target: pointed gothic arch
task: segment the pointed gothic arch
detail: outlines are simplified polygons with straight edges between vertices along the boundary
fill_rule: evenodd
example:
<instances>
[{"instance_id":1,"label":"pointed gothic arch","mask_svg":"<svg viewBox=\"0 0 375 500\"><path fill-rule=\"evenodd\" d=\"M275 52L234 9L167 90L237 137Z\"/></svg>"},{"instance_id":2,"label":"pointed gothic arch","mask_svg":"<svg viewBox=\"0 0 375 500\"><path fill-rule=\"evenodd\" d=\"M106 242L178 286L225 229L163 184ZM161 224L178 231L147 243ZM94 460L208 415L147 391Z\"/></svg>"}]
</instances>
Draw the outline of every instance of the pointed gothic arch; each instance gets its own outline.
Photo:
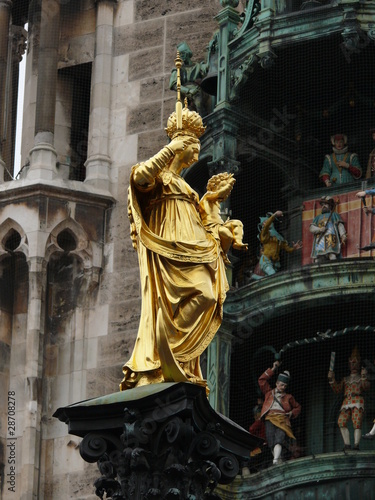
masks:
<instances>
[{"instance_id":1,"label":"pointed gothic arch","mask_svg":"<svg viewBox=\"0 0 375 500\"><path fill-rule=\"evenodd\" d=\"M24 254L27 260L29 254L28 239L26 234L22 227L14 219L8 218L0 224L0 260L8 256L12 253L20 253ZM10 248L7 244L12 235L18 235L17 244Z\"/></svg>"},{"instance_id":2,"label":"pointed gothic arch","mask_svg":"<svg viewBox=\"0 0 375 500\"><path fill-rule=\"evenodd\" d=\"M56 252L59 253L67 253L76 255L82 262L85 269L89 269L93 267L93 257L92 244L87 234L80 224L70 217L57 224L50 233L46 245L45 257L48 262L52 254ZM67 241L69 235L74 242L74 246L72 242L64 246L63 241Z\"/></svg>"}]
</instances>

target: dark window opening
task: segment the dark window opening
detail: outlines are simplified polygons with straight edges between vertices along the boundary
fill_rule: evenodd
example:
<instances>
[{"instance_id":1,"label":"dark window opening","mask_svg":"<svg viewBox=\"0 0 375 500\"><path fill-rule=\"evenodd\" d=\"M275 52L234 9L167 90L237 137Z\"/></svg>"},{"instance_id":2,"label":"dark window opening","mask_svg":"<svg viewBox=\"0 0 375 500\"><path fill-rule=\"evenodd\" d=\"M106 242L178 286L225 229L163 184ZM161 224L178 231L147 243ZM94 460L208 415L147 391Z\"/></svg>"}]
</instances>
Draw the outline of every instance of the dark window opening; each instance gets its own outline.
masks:
<instances>
[{"instance_id":1,"label":"dark window opening","mask_svg":"<svg viewBox=\"0 0 375 500\"><path fill-rule=\"evenodd\" d=\"M70 79L72 87L72 100L71 121L70 144L71 155L70 156L70 168L69 179L73 180L84 181L86 172L85 165L87 157L88 132L89 128L90 100L91 77L92 63L86 63L60 70L59 73Z\"/></svg>"},{"instance_id":2,"label":"dark window opening","mask_svg":"<svg viewBox=\"0 0 375 500\"><path fill-rule=\"evenodd\" d=\"M66 252L68 252L74 250L77 246L77 244L75 238L72 233L68 230L63 230L57 237L57 242L60 247Z\"/></svg>"},{"instance_id":3,"label":"dark window opening","mask_svg":"<svg viewBox=\"0 0 375 500\"><path fill-rule=\"evenodd\" d=\"M4 239L4 244L3 242L4 247L7 251L12 252L19 246L21 241L21 237L19 233L13 229L11 229Z\"/></svg>"}]
</instances>

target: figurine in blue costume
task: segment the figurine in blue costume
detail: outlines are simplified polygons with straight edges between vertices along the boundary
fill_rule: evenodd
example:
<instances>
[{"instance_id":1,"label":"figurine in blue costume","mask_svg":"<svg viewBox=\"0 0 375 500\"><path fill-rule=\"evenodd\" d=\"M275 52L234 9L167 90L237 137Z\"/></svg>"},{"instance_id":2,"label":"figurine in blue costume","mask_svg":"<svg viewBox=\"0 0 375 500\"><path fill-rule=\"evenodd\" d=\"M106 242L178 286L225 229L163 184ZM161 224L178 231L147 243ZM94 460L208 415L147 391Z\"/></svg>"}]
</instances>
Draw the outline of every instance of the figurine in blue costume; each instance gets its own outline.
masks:
<instances>
[{"instance_id":1,"label":"figurine in blue costume","mask_svg":"<svg viewBox=\"0 0 375 500\"><path fill-rule=\"evenodd\" d=\"M361 178L362 172L357 154L348 152L347 141L347 136L343 134L337 134L330 137L333 148L333 153L325 156L324 163L319 176L328 188L329 187L354 181Z\"/></svg>"},{"instance_id":2,"label":"figurine in blue costume","mask_svg":"<svg viewBox=\"0 0 375 500\"><path fill-rule=\"evenodd\" d=\"M347 237L346 231L343 220L335 210L335 200L329 196L321 197L320 203L321 205L321 213L314 218L310 226L310 232L314 234L314 239L311 256L315 263L320 263L329 260L335 260L339 257L341 257L341 247L345 244Z\"/></svg>"},{"instance_id":3,"label":"figurine in blue costume","mask_svg":"<svg viewBox=\"0 0 375 500\"><path fill-rule=\"evenodd\" d=\"M259 233L258 238L261 244L261 254L259 262L255 268L252 278L257 280L274 274L280 270L280 252L283 250L289 253L302 248L302 242L299 241L290 246L283 236L279 233L277 231L274 226L274 221L283 216L283 211L276 211L274 214L268 213L266 217L260 217L260 222L258 225Z\"/></svg>"}]
</instances>

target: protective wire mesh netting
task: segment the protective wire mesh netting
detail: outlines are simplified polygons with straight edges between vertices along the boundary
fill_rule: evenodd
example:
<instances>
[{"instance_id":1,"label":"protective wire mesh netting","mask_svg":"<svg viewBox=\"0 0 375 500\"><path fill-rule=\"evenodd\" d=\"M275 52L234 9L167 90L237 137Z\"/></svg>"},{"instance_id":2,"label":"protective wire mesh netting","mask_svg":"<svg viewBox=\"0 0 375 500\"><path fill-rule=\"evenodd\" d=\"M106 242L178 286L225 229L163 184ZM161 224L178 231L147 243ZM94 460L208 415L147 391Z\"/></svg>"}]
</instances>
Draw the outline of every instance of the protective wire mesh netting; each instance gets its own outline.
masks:
<instances>
[{"instance_id":1,"label":"protective wire mesh netting","mask_svg":"<svg viewBox=\"0 0 375 500\"><path fill-rule=\"evenodd\" d=\"M237 140L240 169L231 197L232 217L244 221L245 240L250 246L246 255L233 251L234 285L246 309L246 288L258 287L259 292L251 295L252 304L259 302L257 313L250 321L239 321L232 349L230 383L230 417L248 429L255 421L254 433L264 430L258 418L264 399L257 378L278 359L283 363L269 383L274 388L278 372L288 370L292 376L287 390L301 405L301 414L291 422L295 438L286 446L285 457L289 458L340 450L344 445L338 423L345 387L336 394L327 380L331 359L336 359L332 366L337 382L350 375L349 359L354 349L359 359L358 374L365 368L370 386L359 388L361 403L352 404L363 407L355 417L354 427L362 427L363 435L371 430L375 416L375 322L371 283L364 294L355 295L356 276L352 277L342 290L339 285L331 287L331 292L316 301L318 289L327 285L318 269L331 263L323 259L315 269L312 256L313 236L309 230L314 217L321 213L320 199L324 196L335 197L335 211L342 217L347 235L347 243L336 256L335 265L371 258L373 249L362 251L358 248L370 244L374 235L373 214L364 215L362 203L354 194L372 184L372 172L367 171L368 160L375 145L374 127L375 77L369 70L375 59L374 45L369 42L354 54L344 51L340 38L333 36L321 41L287 47L279 51L270 69L255 67L237 98L237 111L241 121ZM280 251L280 267L275 267L276 275L263 277L255 283L253 278L264 249L259 240L260 219L278 210L285 212L275 220L274 229L290 243L302 240L303 248L292 253ZM361 178L327 188L320 177L325 155L332 154L331 136L345 135L348 153L356 153L362 168ZM266 447L256 460L256 467L273 459ZM290 273L303 271L295 280L300 280L297 288L291 286ZM272 298L272 280L278 280L278 296ZM348 422L352 446L355 442L353 425L349 417ZM371 443L361 440L360 449L372 449ZM333 283L339 268L330 268ZM270 290L268 303L265 288ZM291 289L296 295L290 298Z\"/></svg>"},{"instance_id":2,"label":"protective wire mesh netting","mask_svg":"<svg viewBox=\"0 0 375 500\"><path fill-rule=\"evenodd\" d=\"M317 201L310 217L302 207L331 193L350 204L355 199L353 193L363 189L363 180L371 186L373 170L366 171L370 155L375 146L372 130L375 126L375 49L373 43L364 43L353 52L343 49L341 36L332 35L323 40L287 46L279 50L272 66L266 69L256 64L245 85L239 88L231 104L237 118L236 144L239 167L230 200L230 216L244 223L244 240L249 246L248 252L231 251L232 292L238 291L238 301L242 300L241 290L269 283L279 275L285 277L285 287L281 286L277 300L282 302L288 294L288 273L313 265L311 254L312 237L308 229L313 216L321 209ZM342 449L343 443L338 423L344 392L334 392L328 379L330 366L338 383L351 374L349 360L354 352L358 361L357 372L360 378L362 369L369 384L358 389L361 402L354 423L347 419L352 444L355 426L365 433L371 430L375 416L375 327L373 289L359 295L352 295L349 290L309 301L309 286L301 285L304 294L303 306L289 307L274 315L268 313L275 305L260 306L253 322L238 322L234 335L231 356L229 417L246 429L256 423L251 432L264 436L263 421L258 419L264 400L257 378L278 359L282 363L269 382L273 388L279 372L290 371L290 381L287 390L301 406L301 413L291 422L295 439L286 444L284 454L287 459ZM70 180L84 181L87 152L92 64L88 62L59 69L57 90L65 121L56 128L56 133L66 146L58 153L59 163L67 168ZM69 315L75 306L76 297L71 282L82 280L83 265L70 253L77 245L74 235L66 229L56 237L61 253L53 257L48 265L45 315L47 334L52 335L61 315ZM14 228L4 236L3 246L7 254L1 261L0 286L1 315L13 324L13 330L21 328L28 305L29 268L21 249L25 237ZM338 134L346 135L348 152L357 154L362 170L361 180L335 191L327 189L319 177L325 155L332 153L331 137ZM259 238L260 218L279 210L285 213L275 221L275 230L290 243L302 239L303 249L289 254L281 251L277 274L254 281L253 275L263 251ZM372 258L372 249L362 254L357 246L371 243L374 234L375 216L361 217L362 207L359 201L345 217L348 245L352 240L354 250L343 249L336 261ZM188 181L202 195L208 178L208 167ZM254 467L266 466L272 458L265 445L254 458ZM16 117L18 78L14 78L10 113ZM15 149L8 149L7 165L14 165ZM28 158L24 153L21 168L28 168ZM361 449L371 449L371 443L361 441ZM15 135L16 118L11 121Z\"/></svg>"}]
</instances>

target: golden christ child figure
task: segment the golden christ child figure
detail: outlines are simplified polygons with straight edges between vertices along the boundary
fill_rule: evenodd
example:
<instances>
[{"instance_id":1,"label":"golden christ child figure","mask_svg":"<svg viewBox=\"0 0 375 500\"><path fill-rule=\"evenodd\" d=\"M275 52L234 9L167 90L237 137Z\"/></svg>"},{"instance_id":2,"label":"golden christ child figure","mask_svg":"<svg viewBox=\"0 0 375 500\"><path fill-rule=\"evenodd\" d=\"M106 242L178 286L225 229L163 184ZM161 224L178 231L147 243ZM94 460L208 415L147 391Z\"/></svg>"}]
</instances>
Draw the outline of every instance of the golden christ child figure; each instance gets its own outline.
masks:
<instances>
[{"instance_id":1,"label":"golden christ child figure","mask_svg":"<svg viewBox=\"0 0 375 500\"><path fill-rule=\"evenodd\" d=\"M215 236L220 243L223 254L223 259L226 264L230 263L227 254L232 244L234 249L248 251L248 245L242 242L243 234L243 223L239 220L228 220L224 222L220 213L220 203L225 201L229 196L233 188L235 181L233 175L226 172L212 176L207 183L207 191L199 202L199 211L201 215L202 221L206 229Z\"/></svg>"},{"instance_id":2,"label":"golden christ child figure","mask_svg":"<svg viewBox=\"0 0 375 500\"><path fill-rule=\"evenodd\" d=\"M199 138L205 130L200 114L188 109L186 101L183 110L180 96L178 79L176 111L169 117L166 130L171 142L150 159L134 166L131 173L128 200L133 246L137 249L139 262L142 300L142 306L138 334L132 355L123 368L124 378L120 386L122 390L148 384L167 382L191 382L204 386L208 391L207 382L203 379L199 361L200 356L210 343L222 323L223 305L228 287L220 243L204 225L198 210L199 196L180 175L182 171L197 161L200 148ZM183 64L178 55L176 61L177 70Z\"/></svg>"}]
</instances>

